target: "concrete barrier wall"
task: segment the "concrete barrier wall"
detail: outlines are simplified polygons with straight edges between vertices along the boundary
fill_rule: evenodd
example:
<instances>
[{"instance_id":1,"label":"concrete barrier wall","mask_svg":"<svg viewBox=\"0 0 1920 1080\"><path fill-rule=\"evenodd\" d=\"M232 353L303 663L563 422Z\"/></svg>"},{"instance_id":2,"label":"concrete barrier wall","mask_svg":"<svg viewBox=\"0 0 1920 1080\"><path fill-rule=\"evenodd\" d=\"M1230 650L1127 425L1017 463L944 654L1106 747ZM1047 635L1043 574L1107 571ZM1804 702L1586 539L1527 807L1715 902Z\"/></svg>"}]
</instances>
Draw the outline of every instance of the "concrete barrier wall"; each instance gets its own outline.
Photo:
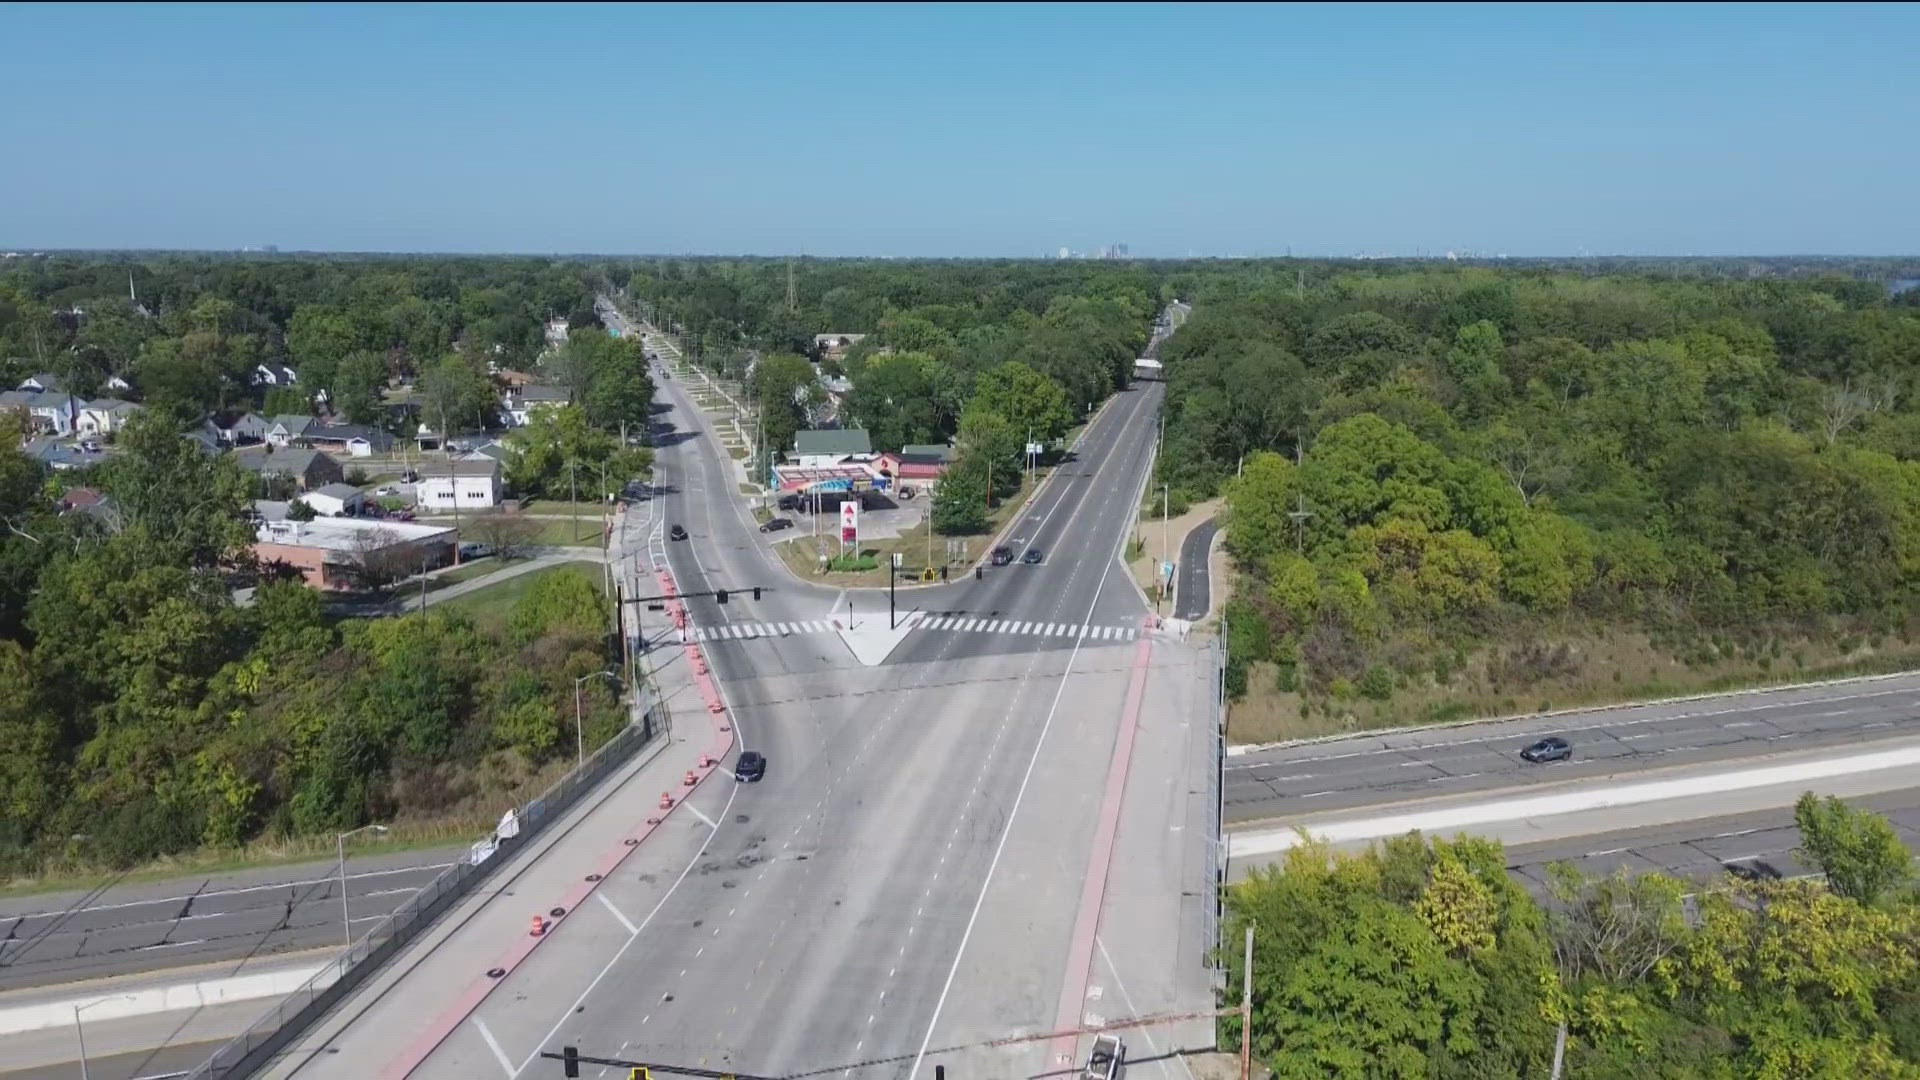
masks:
<instances>
[{"instance_id":1,"label":"concrete barrier wall","mask_svg":"<svg viewBox=\"0 0 1920 1080\"><path fill-rule=\"evenodd\" d=\"M117 993L96 993L86 996L0 1008L0 1036L74 1024L74 1008L87 1005L86 1019L90 1022L188 1010L250 1000L284 996L297 989L321 969L317 964L181 984L133 989Z\"/></svg>"}]
</instances>

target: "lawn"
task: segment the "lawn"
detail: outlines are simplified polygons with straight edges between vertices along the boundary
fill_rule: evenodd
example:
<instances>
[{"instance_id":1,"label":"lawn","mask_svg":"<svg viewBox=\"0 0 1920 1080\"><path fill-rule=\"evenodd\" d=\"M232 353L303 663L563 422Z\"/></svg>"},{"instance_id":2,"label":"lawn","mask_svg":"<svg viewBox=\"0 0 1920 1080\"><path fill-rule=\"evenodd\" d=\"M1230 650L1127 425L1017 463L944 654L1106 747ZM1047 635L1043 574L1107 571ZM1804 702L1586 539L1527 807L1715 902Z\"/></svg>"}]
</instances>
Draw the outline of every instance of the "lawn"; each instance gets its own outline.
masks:
<instances>
[{"instance_id":1,"label":"lawn","mask_svg":"<svg viewBox=\"0 0 1920 1080\"><path fill-rule=\"evenodd\" d=\"M577 574L586 578L598 589L604 588L604 569L600 563L585 561L571 561L543 569L521 574L444 601L440 606L444 608L456 608L466 612L481 622L504 621L520 598L544 575L561 574Z\"/></svg>"},{"instance_id":2,"label":"lawn","mask_svg":"<svg viewBox=\"0 0 1920 1080\"><path fill-rule=\"evenodd\" d=\"M596 508L592 513L583 509L579 517L577 527L572 517L538 518L527 519L535 528L530 532L527 544L541 546L581 546L600 547L602 542L603 522ZM454 519L449 517L418 518L421 523L445 526L454 525ZM481 542L476 534L463 531L463 542ZM469 516L461 518L462 523L469 523L474 519Z\"/></svg>"}]
</instances>

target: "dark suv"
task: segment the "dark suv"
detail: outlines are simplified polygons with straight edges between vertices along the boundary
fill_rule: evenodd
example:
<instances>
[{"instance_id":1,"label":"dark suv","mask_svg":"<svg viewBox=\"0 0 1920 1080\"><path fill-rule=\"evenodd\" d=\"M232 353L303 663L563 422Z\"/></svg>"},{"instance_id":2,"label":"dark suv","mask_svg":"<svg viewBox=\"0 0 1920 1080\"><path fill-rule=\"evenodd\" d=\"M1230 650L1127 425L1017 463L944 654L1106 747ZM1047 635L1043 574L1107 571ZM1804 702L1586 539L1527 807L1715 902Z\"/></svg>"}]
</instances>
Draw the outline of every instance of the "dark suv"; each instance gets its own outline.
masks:
<instances>
[{"instance_id":1,"label":"dark suv","mask_svg":"<svg viewBox=\"0 0 1920 1080\"><path fill-rule=\"evenodd\" d=\"M761 753L754 751L743 751L737 761L735 772L736 779L741 782L753 782L761 780L764 776L767 762Z\"/></svg>"},{"instance_id":2,"label":"dark suv","mask_svg":"<svg viewBox=\"0 0 1920 1080\"><path fill-rule=\"evenodd\" d=\"M991 564L995 566L1005 566L1013 562L1015 556L1012 547L1003 545L993 549L991 556Z\"/></svg>"}]
</instances>

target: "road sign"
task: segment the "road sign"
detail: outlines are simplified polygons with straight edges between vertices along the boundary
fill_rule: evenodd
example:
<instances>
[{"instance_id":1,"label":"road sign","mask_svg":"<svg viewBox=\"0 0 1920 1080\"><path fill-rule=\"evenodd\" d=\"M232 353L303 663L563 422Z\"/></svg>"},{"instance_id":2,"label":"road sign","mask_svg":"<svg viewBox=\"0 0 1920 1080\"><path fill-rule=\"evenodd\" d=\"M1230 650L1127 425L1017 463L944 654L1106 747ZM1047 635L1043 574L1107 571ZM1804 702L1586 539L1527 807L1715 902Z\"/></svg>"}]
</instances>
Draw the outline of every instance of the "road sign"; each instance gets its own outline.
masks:
<instances>
[{"instance_id":1,"label":"road sign","mask_svg":"<svg viewBox=\"0 0 1920 1080\"><path fill-rule=\"evenodd\" d=\"M857 542L858 513L859 505L858 500L852 500L841 503L840 510L841 539L843 544L853 544Z\"/></svg>"},{"instance_id":2,"label":"road sign","mask_svg":"<svg viewBox=\"0 0 1920 1080\"><path fill-rule=\"evenodd\" d=\"M904 562L904 557L902 553L896 552L891 555L891 563L894 568L898 568L902 566Z\"/></svg>"},{"instance_id":3,"label":"road sign","mask_svg":"<svg viewBox=\"0 0 1920 1080\"><path fill-rule=\"evenodd\" d=\"M1175 564L1171 561L1163 561L1161 564L1161 575L1171 582L1175 569Z\"/></svg>"},{"instance_id":4,"label":"road sign","mask_svg":"<svg viewBox=\"0 0 1920 1080\"><path fill-rule=\"evenodd\" d=\"M1044 447L1042 443L1036 442L1030 442L1026 444L1026 453L1030 455L1039 455L1044 453Z\"/></svg>"}]
</instances>

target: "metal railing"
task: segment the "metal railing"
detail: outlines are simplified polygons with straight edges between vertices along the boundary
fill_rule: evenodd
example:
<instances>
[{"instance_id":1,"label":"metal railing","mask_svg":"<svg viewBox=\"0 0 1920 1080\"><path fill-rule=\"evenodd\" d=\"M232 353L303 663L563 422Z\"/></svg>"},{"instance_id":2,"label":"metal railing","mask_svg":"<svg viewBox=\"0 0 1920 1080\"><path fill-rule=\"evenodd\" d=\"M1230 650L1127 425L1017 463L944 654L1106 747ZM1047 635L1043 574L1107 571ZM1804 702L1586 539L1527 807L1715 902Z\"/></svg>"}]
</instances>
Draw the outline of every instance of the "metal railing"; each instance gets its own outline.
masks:
<instances>
[{"instance_id":1,"label":"metal railing","mask_svg":"<svg viewBox=\"0 0 1920 1080\"><path fill-rule=\"evenodd\" d=\"M249 1027L219 1048L207 1061L187 1075L194 1080L225 1080L247 1076L264 1066L337 1003L431 925L444 912L539 835L587 792L670 725L666 706L644 682L635 686L635 693L654 699L622 730L554 784L515 810L512 835L502 837L499 829L474 844L467 858L458 860L290 994L281 999Z\"/></svg>"},{"instance_id":2,"label":"metal railing","mask_svg":"<svg viewBox=\"0 0 1920 1080\"><path fill-rule=\"evenodd\" d=\"M1224 770L1226 758L1226 658L1224 616L1222 630L1209 644L1212 677L1209 743L1212 753L1206 784L1209 821L1207 836L1209 896L1204 908L1205 965L1210 969L1224 970L1220 946L1220 934L1227 884L1228 861L1224 828Z\"/></svg>"}]
</instances>

